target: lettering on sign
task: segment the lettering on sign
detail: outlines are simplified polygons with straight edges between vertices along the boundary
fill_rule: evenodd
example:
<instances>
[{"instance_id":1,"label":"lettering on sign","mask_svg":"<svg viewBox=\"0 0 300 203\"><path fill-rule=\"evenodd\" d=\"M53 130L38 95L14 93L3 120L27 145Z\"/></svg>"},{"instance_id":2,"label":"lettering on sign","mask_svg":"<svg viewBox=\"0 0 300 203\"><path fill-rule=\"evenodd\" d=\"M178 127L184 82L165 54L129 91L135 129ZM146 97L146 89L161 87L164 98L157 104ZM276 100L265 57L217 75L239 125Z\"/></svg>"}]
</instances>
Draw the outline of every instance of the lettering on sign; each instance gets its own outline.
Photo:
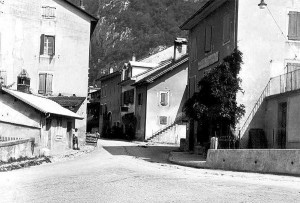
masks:
<instances>
[{"instance_id":1,"label":"lettering on sign","mask_svg":"<svg viewBox=\"0 0 300 203\"><path fill-rule=\"evenodd\" d=\"M216 52L210 55L198 62L198 70L200 70L209 66L219 61L219 52Z\"/></svg>"}]
</instances>

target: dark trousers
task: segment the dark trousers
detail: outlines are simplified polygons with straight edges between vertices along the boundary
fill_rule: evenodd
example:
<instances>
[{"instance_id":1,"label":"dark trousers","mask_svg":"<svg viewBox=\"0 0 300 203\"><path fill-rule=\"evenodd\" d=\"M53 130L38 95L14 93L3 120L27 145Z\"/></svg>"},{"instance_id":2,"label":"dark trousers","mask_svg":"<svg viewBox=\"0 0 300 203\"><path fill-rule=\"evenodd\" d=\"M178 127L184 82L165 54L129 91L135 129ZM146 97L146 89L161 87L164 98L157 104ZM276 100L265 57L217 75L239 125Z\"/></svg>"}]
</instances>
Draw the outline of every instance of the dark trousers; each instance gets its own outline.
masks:
<instances>
[{"instance_id":1,"label":"dark trousers","mask_svg":"<svg viewBox=\"0 0 300 203\"><path fill-rule=\"evenodd\" d=\"M78 139L79 138L75 137L73 139L73 149L79 149L78 148ZM77 147L75 148L75 144Z\"/></svg>"}]
</instances>

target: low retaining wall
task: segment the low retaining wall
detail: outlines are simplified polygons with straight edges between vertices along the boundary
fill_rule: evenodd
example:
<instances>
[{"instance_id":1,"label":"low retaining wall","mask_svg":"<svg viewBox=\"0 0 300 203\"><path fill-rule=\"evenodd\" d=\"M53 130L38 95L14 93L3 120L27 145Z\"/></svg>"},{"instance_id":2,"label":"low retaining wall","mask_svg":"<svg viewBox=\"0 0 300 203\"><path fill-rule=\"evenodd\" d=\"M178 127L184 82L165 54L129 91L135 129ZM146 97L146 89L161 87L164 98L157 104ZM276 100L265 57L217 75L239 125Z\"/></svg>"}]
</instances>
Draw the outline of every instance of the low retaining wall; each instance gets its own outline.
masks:
<instances>
[{"instance_id":1,"label":"low retaining wall","mask_svg":"<svg viewBox=\"0 0 300 203\"><path fill-rule=\"evenodd\" d=\"M207 166L214 169L242 171L268 173L283 174L300 175L300 150L296 149L295 150L291 149L253 149L240 149L236 150L209 150L207 158Z\"/></svg>"},{"instance_id":2,"label":"low retaining wall","mask_svg":"<svg viewBox=\"0 0 300 203\"><path fill-rule=\"evenodd\" d=\"M8 162L11 159L15 159L15 160L22 157L22 158L26 158L24 157L30 158L35 157L34 144L35 140L34 138L31 138L27 139L23 139L19 140L11 141L0 142L0 161L4 162Z\"/></svg>"}]
</instances>

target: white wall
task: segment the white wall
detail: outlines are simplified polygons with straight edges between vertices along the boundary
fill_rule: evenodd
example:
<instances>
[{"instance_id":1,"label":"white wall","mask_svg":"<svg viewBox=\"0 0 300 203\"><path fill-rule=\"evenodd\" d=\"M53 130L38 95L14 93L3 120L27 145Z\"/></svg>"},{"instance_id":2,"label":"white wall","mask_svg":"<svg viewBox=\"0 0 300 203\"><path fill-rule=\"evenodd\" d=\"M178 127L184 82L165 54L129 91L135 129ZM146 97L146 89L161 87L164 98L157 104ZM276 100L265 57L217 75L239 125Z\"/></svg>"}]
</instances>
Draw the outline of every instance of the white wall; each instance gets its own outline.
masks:
<instances>
[{"instance_id":1,"label":"white wall","mask_svg":"<svg viewBox=\"0 0 300 203\"><path fill-rule=\"evenodd\" d=\"M278 28L272 17L267 9L261 10L258 6L259 1L247 0L239 0L239 6L238 29L238 47L243 53L243 59L244 63L241 70L240 75L242 79L242 87L246 94L239 94L237 98L239 103L245 104L246 108L246 113L244 119L239 123L243 124L259 97L271 77L284 73L284 68L287 61L300 62L300 42L287 42L286 37L288 33L288 14L290 10L300 11L300 1L288 0L266 1L269 9L273 15L280 28L281 29ZM294 60L295 54L299 56L297 60ZM284 37L281 33L280 29L283 31Z\"/></svg>"}]
</instances>

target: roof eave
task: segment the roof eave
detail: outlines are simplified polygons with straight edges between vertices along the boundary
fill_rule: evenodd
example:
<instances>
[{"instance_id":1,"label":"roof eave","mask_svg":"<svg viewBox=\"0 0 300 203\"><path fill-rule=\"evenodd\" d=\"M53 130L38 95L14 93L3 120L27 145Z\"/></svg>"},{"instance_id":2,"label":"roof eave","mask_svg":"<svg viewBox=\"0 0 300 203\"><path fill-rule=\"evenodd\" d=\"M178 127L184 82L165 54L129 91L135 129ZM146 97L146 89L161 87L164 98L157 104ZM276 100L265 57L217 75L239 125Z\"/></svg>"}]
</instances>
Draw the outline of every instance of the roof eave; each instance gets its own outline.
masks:
<instances>
[{"instance_id":1,"label":"roof eave","mask_svg":"<svg viewBox=\"0 0 300 203\"><path fill-rule=\"evenodd\" d=\"M228 0L210 0L203 6L194 14L180 26L180 29L185 30L189 30L193 28L195 26L213 11L221 5L227 1Z\"/></svg>"}]
</instances>

